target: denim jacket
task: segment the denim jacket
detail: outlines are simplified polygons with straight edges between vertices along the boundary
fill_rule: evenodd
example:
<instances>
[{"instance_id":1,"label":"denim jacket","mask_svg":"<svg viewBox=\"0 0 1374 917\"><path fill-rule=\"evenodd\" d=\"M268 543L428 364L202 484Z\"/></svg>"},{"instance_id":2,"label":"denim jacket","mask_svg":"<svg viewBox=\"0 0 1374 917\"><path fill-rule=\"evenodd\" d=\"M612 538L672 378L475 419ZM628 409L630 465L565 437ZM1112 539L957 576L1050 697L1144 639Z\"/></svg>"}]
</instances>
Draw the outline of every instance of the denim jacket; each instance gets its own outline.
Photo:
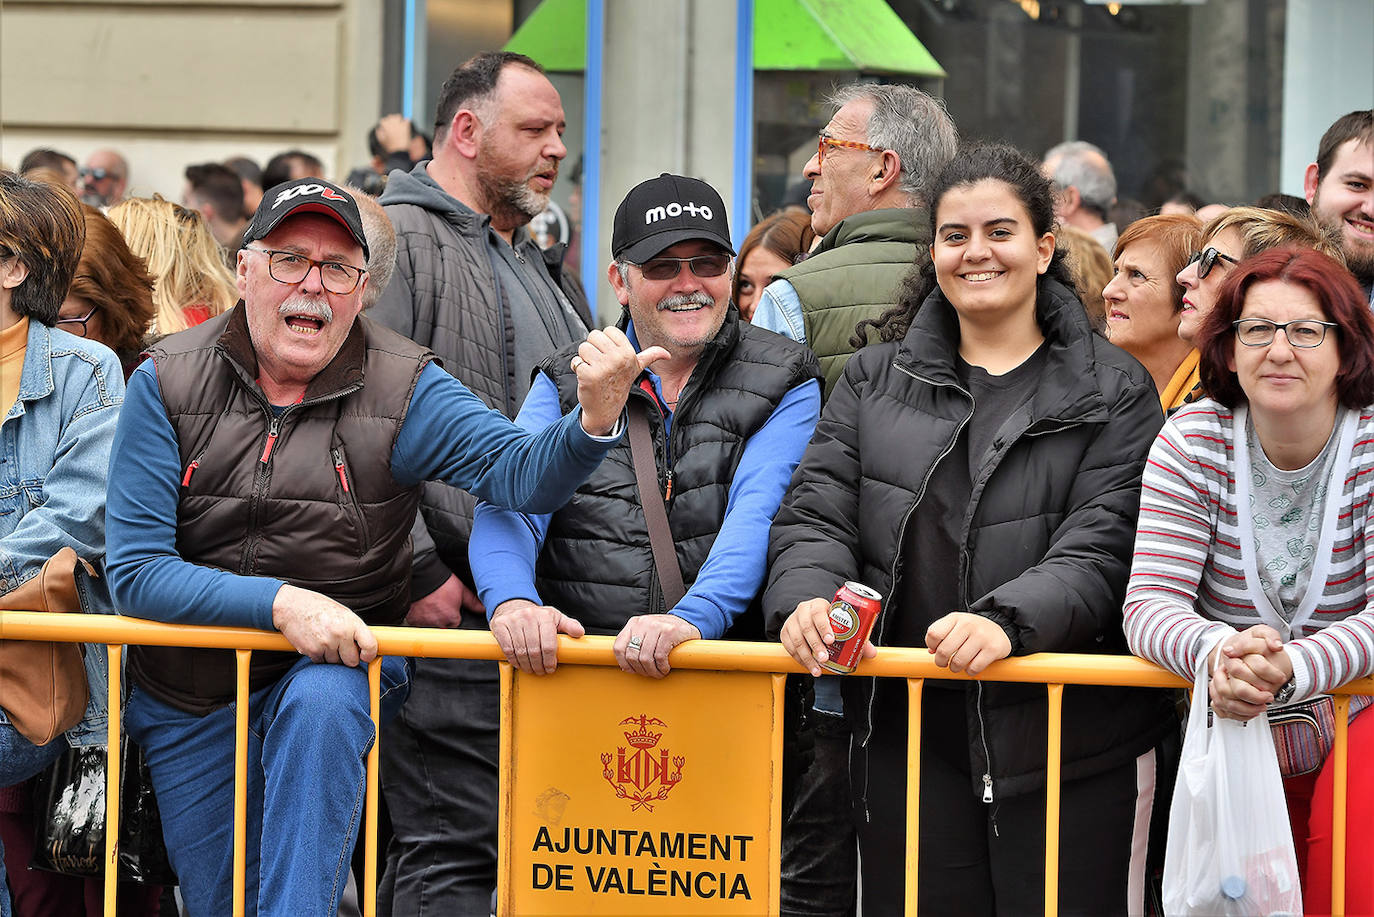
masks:
<instances>
[{"instance_id":1,"label":"denim jacket","mask_svg":"<svg viewBox=\"0 0 1374 917\"><path fill-rule=\"evenodd\" d=\"M103 575L105 551L105 499L110 453L125 386L119 361L105 345L50 328L31 318L18 396L0 426L0 595L35 577L46 560L67 544L102 573L95 581L78 574L77 587L85 612L114 613ZM94 744L106 740L107 653L104 644L87 644L85 662L90 692L85 718L66 735L72 745Z\"/></svg>"}]
</instances>

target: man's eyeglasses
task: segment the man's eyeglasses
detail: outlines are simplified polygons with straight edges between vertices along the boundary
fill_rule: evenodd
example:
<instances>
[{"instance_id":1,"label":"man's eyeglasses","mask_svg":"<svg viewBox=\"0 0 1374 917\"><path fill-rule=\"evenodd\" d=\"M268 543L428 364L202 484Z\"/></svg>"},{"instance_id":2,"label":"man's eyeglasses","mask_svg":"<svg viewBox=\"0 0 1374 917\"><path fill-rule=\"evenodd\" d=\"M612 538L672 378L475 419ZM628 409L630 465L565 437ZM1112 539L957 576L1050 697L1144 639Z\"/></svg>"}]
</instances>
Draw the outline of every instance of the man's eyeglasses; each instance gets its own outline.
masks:
<instances>
[{"instance_id":1,"label":"man's eyeglasses","mask_svg":"<svg viewBox=\"0 0 1374 917\"><path fill-rule=\"evenodd\" d=\"M1322 344L1326 336L1327 329L1340 327L1336 323L1316 320L1297 320L1284 323L1277 323L1263 319L1252 318L1238 320L1232 323L1238 341L1243 345L1252 347L1269 346L1274 340L1279 329L1283 330L1290 346L1297 348L1315 348Z\"/></svg>"},{"instance_id":2,"label":"man's eyeglasses","mask_svg":"<svg viewBox=\"0 0 1374 917\"><path fill-rule=\"evenodd\" d=\"M99 307L93 307L82 317L58 317L56 325L67 326L63 330L84 338L88 336L88 323L99 310Z\"/></svg>"},{"instance_id":3,"label":"man's eyeglasses","mask_svg":"<svg viewBox=\"0 0 1374 917\"><path fill-rule=\"evenodd\" d=\"M113 171L102 168L83 167L79 171L80 178L99 181L109 178L114 178L118 177Z\"/></svg>"},{"instance_id":4,"label":"man's eyeglasses","mask_svg":"<svg viewBox=\"0 0 1374 917\"><path fill-rule=\"evenodd\" d=\"M651 259L638 265L645 279L656 281L670 280L678 276L683 264L687 264L695 276L702 278L711 278L720 276L728 270L731 258L728 254L720 253L683 258L663 257Z\"/></svg>"},{"instance_id":5,"label":"man's eyeglasses","mask_svg":"<svg viewBox=\"0 0 1374 917\"><path fill-rule=\"evenodd\" d=\"M358 286L365 269L337 261L318 261L297 253L287 251L246 248L245 250L268 255L268 272L274 281L285 284L295 284L304 281L312 268L318 267L322 285L327 292L337 295L351 294Z\"/></svg>"},{"instance_id":6,"label":"man's eyeglasses","mask_svg":"<svg viewBox=\"0 0 1374 917\"><path fill-rule=\"evenodd\" d=\"M830 137L821 132L818 141L818 165L823 165L825 159L827 147L874 152L882 152L883 148L870 145L856 141L844 140Z\"/></svg>"},{"instance_id":7,"label":"man's eyeglasses","mask_svg":"<svg viewBox=\"0 0 1374 917\"><path fill-rule=\"evenodd\" d=\"M1209 247L1202 251L1192 253L1188 262L1189 265L1197 263L1198 267L1197 271L1199 279L1206 278L1217 264L1218 260L1223 260L1232 264L1238 264L1239 260L1223 253L1214 247Z\"/></svg>"}]
</instances>

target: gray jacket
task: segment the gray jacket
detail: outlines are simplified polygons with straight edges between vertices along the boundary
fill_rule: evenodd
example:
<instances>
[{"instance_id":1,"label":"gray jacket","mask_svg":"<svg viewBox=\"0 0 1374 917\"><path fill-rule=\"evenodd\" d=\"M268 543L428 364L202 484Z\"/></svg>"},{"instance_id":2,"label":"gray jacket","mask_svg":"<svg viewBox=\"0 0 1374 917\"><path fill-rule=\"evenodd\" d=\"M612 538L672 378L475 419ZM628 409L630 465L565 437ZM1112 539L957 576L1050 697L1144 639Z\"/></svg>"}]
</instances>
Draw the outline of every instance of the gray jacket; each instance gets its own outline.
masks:
<instances>
[{"instance_id":1,"label":"gray jacket","mask_svg":"<svg viewBox=\"0 0 1374 917\"><path fill-rule=\"evenodd\" d=\"M514 338L519 331L511 320L510 292L502 288L488 248L489 216L474 213L444 191L428 174L426 160L409 172L394 171L380 200L397 233L396 268L390 283L368 316L434 351L445 369L465 384L487 404L512 418L518 410L520 393L528 388L528 378L517 379ZM415 556L411 595L418 598L438 588L451 571L471 585L466 553L475 501L466 491L428 482L422 488L421 514L424 522L413 529ZM566 295L586 324L590 321L585 299L575 281L565 284L561 269L561 246L544 253L527 237L517 242L514 250L533 278Z\"/></svg>"}]
</instances>

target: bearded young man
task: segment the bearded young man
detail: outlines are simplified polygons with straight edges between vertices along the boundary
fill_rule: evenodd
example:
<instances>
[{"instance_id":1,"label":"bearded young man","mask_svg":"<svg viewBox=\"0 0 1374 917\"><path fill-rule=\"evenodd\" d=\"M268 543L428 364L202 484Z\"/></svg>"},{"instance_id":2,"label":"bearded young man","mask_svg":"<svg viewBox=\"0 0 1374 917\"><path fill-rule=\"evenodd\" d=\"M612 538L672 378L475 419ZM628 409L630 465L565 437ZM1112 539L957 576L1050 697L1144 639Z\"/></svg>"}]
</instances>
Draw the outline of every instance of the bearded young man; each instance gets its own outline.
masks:
<instances>
[{"instance_id":1,"label":"bearded young man","mask_svg":"<svg viewBox=\"0 0 1374 917\"><path fill-rule=\"evenodd\" d=\"M1318 223L1338 237L1348 266L1374 305L1374 109L1349 112L1336 121L1325 133L1320 141L1317 160L1307 167L1304 182L1305 196Z\"/></svg>"},{"instance_id":2,"label":"bearded young man","mask_svg":"<svg viewBox=\"0 0 1374 917\"><path fill-rule=\"evenodd\" d=\"M391 175L381 201L398 235L395 274L369 316L436 352L447 371L458 377L488 405L513 418L529 388L533 368L550 353L584 338L592 321L579 291L563 284L561 247L541 253L525 227L545 207L566 151L561 139L565 119L560 97L537 63L517 53L483 52L459 66L443 85L435 114L434 158ZM397 837L389 852L383 897L394 887L393 911L398 914L487 913L496 873L495 821L498 671L496 662L420 659L413 678L412 703L383 737L383 790ZM486 628L484 611L474 592L467 557L474 501L467 492L442 485L425 485L416 528L409 623L426 626Z\"/></svg>"}]
</instances>

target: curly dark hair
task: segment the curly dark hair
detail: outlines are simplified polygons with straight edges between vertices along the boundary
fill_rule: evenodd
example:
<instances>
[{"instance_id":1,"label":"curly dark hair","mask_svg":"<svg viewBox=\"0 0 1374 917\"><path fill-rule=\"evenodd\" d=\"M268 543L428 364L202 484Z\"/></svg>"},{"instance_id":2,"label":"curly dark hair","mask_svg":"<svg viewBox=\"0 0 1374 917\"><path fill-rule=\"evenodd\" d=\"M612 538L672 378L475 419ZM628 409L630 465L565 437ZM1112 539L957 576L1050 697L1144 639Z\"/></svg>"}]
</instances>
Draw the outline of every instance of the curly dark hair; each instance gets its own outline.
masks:
<instances>
[{"instance_id":1,"label":"curly dark hair","mask_svg":"<svg viewBox=\"0 0 1374 917\"><path fill-rule=\"evenodd\" d=\"M1003 144L977 144L962 149L945 167L935 180L930 198L929 219L932 240L940 201L950 190L970 186L987 178L1004 182L1027 209L1036 236L1055 230L1052 187L1040 171L1038 163L1014 147ZM898 289L897 304L876 318L860 321L851 340L853 346L860 347L868 343L901 340L906 334L914 317L924 301L938 286L932 257L928 249L922 252ZM1049 267L1037 284L1043 284L1046 278L1056 280L1077 294L1077 288L1067 265L1065 252L1057 247Z\"/></svg>"}]
</instances>

